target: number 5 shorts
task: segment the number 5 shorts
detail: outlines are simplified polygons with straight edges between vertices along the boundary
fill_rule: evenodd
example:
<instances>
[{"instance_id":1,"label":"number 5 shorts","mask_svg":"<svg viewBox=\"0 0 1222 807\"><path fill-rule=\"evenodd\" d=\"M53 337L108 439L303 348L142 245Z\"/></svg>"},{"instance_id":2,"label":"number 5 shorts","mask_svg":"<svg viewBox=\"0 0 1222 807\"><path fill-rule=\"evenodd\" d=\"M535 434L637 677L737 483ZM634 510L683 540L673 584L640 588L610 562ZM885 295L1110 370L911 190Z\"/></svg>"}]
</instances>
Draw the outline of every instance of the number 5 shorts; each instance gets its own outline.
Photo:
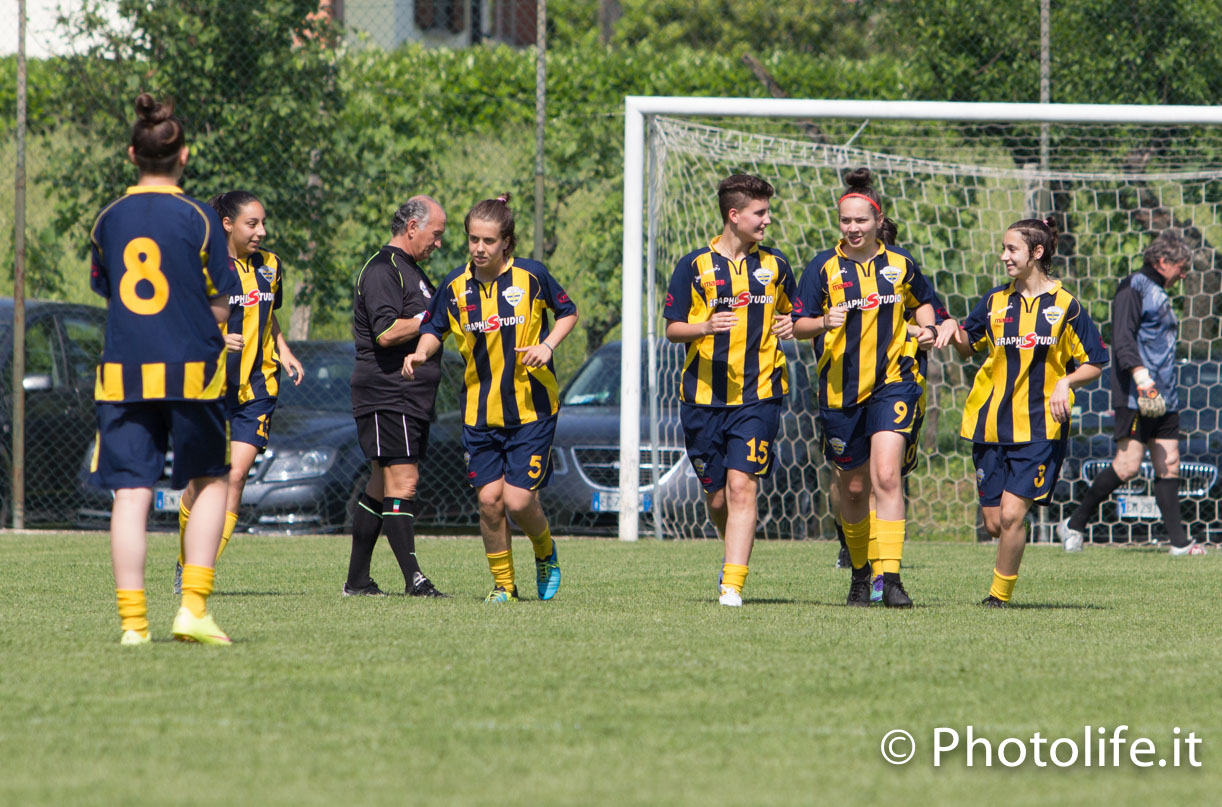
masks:
<instances>
[{"instance_id":1,"label":"number 5 shorts","mask_svg":"<svg viewBox=\"0 0 1222 807\"><path fill-rule=\"evenodd\" d=\"M503 477L506 483L527 490L537 490L547 486L552 476L551 448L556 426L556 416L552 415L533 422L512 427L481 427L463 426L462 441L466 457L466 471L469 484L477 488Z\"/></svg>"},{"instance_id":2,"label":"number 5 shorts","mask_svg":"<svg viewBox=\"0 0 1222 807\"><path fill-rule=\"evenodd\" d=\"M923 391L918 383L906 382L877 387L865 402L838 409L820 408L819 418L824 456L839 470L851 470L869 461L871 438L875 433L888 431L901 433L910 445L915 438L914 425L917 421Z\"/></svg>"},{"instance_id":3,"label":"number 5 shorts","mask_svg":"<svg viewBox=\"0 0 1222 807\"><path fill-rule=\"evenodd\" d=\"M973 443L973 460L976 470L976 483L981 506L988 507L1000 505L1003 491L1031 500L1038 505L1049 505L1066 452L1067 439L1011 445Z\"/></svg>"},{"instance_id":4,"label":"number 5 shorts","mask_svg":"<svg viewBox=\"0 0 1222 807\"><path fill-rule=\"evenodd\" d=\"M98 429L91 461L89 482L98 487L111 490L127 488L151 487L164 475L167 447L172 443L175 448L170 486L180 490L193 478L227 476L229 469L229 440L223 401L138 401L124 403L100 403L96 404Z\"/></svg>"},{"instance_id":5,"label":"number 5 shorts","mask_svg":"<svg viewBox=\"0 0 1222 807\"><path fill-rule=\"evenodd\" d=\"M728 407L700 406L680 403L680 415L688 457L704 490L710 494L726 486L727 469L731 468L766 479L774 468L774 442L779 427L782 398Z\"/></svg>"}]
</instances>

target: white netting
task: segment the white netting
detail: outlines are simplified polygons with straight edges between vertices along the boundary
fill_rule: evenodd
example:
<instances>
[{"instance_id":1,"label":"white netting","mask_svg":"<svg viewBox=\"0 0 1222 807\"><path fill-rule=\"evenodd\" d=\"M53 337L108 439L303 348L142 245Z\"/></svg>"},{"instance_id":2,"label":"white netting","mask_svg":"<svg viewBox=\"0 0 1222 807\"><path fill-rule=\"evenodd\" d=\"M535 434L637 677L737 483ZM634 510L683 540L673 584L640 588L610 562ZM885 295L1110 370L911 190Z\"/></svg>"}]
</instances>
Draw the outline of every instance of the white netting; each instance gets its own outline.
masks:
<instances>
[{"instance_id":1,"label":"white netting","mask_svg":"<svg viewBox=\"0 0 1222 807\"><path fill-rule=\"evenodd\" d=\"M1215 246L1222 241L1222 133L1211 127L963 124L946 122L745 120L732 122L733 127L656 117L649 126L650 186L649 246L655 294L660 298L677 260L721 231L714 188L722 178L738 171L760 175L777 188L768 243L785 251L798 275L817 251L835 244L839 234L834 203L843 189L842 172L863 165L873 170L889 216L899 223L899 243L913 253L954 316L962 319L982 293L1005 279L997 257L1003 229L1018 218L1055 213L1063 231L1053 269L1088 308L1110 342L1110 302L1118 279L1141 267L1141 252L1157 232L1176 227L1196 250L1193 269L1175 300L1181 317L1182 392L1185 465L1180 500L1191 537L1222 539L1216 508L1216 466L1222 449L1215 411L1222 406L1222 340L1219 333L1222 279ZM929 359L929 410L920 440L920 464L907 480L910 536L970 536L978 519L969 444L957 437L964 400L977 364L964 364L950 350ZM827 499L810 489L830 490L830 477L811 427L815 408L805 377L799 378L778 443L780 465L761 500L762 532L783 537L832 536ZM1036 537L1045 537L1111 456L1111 404L1107 377L1080 392L1072 446L1053 507L1040 514ZM1143 540L1162 537L1160 523L1132 499L1121 516L1116 496L1102 508L1091 533L1094 540ZM668 494L660 485L653 507L665 533L679 537L708 534L706 513L686 491ZM677 419L677 371L664 364L643 391L645 401L656 395L659 446L683 446ZM1149 480L1143 476L1118 494L1149 495ZM660 303L651 309L657 334L663 331ZM799 346L807 367L814 360L808 343Z\"/></svg>"}]
</instances>

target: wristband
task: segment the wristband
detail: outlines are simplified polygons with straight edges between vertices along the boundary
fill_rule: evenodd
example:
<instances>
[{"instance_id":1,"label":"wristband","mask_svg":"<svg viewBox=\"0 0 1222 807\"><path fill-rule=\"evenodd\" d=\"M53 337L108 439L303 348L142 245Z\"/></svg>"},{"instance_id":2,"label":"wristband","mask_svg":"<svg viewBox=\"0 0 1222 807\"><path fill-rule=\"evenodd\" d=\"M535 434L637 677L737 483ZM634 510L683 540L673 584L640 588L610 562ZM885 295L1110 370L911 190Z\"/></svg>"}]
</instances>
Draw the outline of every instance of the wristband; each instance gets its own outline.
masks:
<instances>
[{"instance_id":1,"label":"wristband","mask_svg":"<svg viewBox=\"0 0 1222 807\"><path fill-rule=\"evenodd\" d=\"M1140 387L1145 386L1153 382L1150 372L1144 367L1133 373L1133 379L1139 388Z\"/></svg>"},{"instance_id":2,"label":"wristband","mask_svg":"<svg viewBox=\"0 0 1222 807\"><path fill-rule=\"evenodd\" d=\"M548 347L550 353L554 354L554 349L550 344L545 341L544 341L540 343L543 347L544 346Z\"/></svg>"},{"instance_id":3,"label":"wristband","mask_svg":"<svg viewBox=\"0 0 1222 807\"><path fill-rule=\"evenodd\" d=\"M939 335L937 327L934 325L927 325L923 326L930 331L936 339Z\"/></svg>"}]
</instances>

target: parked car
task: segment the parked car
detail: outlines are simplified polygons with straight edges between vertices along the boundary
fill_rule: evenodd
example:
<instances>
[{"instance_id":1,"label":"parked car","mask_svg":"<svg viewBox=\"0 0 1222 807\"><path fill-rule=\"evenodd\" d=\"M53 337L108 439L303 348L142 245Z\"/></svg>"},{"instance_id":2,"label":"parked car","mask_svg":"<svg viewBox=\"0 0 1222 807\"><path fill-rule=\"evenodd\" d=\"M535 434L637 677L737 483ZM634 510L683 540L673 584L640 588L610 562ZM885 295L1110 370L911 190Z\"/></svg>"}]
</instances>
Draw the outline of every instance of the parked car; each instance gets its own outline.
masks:
<instances>
[{"instance_id":1,"label":"parked car","mask_svg":"<svg viewBox=\"0 0 1222 807\"><path fill-rule=\"evenodd\" d=\"M368 479L369 467L360 449L351 412L350 381L356 350L350 341L304 341L293 344L294 352L306 370L302 384L282 383L267 450L257 458L244 489L238 531L296 533L332 532L348 529L356 498ZM465 465L461 445L461 424L457 394L464 366L459 356L447 351L443 356L443 379L438 393L437 414L431 428L429 452L424 465L417 498L423 507L417 518L420 526L471 526L479 523L474 493L462 482ZM110 495L86 484L84 477L87 467L82 466L77 525L94 529L109 521ZM176 528L180 492L168 488L172 453L167 459L166 474L155 488L153 526Z\"/></svg>"},{"instance_id":2,"label":"parked car","mask_svg":"<svg viewBox=\"0 0 1222 807\"><path fill-rule=\"evenodd\" d=\"M614 533L618 529L621 344L613 341L602 346L586 360L563 390L553 450L554 479L540 497L553 529L562 532ZM715 535L708 518L703 491L687 458L677 409L679 379L686 346L658 340L659 379L670 403L659 416L656 483L648 403L642 405L640 464L642 503L641 532L649 535L660 522L661 533L672 538ZM776 467L771 478L762 483L757 532L761 535L786 538L816 537L819 457L807 365L811 360L809 343L782 342L790 369L790 391L784 402L782 420L776 442ZM642 390L647 390L648 370L643 359Z\"/></svg>"},{"instance_id":3,"label":"parked car","mask_svg":"<svg viewBox=\"0 0 1222 807\"><path fill-rule=\"evenodd\" d=\"M75 461L91 446L97 428L93 396L97 361L103 346L106 311L100 307L45 301L26 300L25 365L23 384L25 392L25 450L24 454L25 524L29 526L48 526L71 523L71 511L63 506L76 497ZM13 416L12 409L13 299L0 297L0 433L0 525L12 525L11 491Z\"/></svg>"}]
</instances>

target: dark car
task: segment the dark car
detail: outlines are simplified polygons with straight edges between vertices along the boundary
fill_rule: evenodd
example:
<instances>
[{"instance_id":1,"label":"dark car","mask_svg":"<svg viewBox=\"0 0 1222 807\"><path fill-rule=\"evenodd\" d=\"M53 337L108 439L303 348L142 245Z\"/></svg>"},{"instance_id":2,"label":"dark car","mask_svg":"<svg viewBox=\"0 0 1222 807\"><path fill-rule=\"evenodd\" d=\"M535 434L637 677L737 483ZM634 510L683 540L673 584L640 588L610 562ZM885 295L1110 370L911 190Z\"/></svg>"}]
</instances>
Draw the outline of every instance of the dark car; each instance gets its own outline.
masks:
<instances>
[{"instance_id":1,"label":"dark car","mask_svg":"<svg viewBox=\"0 0 1222 807\"><path fill-rule=\"evenodd\" d=\"M1219 429L1219 413L1222 409L1222 363L1215 361L1186 360L1180 363L1178 383L1181 425L1179 494L1183 521L1193 541L1222 541L1222 523L1219 519L1218 502L1222 492L1217 473L1222 456L1222 433ZM1073 428L1067 457L1046 524L1067 518L1097 475L1111 464L1115 449L1109 366L1098 381L1076 394ZM1137 476L1116 490L1101 507L1087 529L1087 540L1098 542L1143 542L1163 540L1162 519L1153 496L1154 469L1147 453Z\"/></svg>"},{"instance_id":2,"label":"dark car","mask_svg":"<svg viewBox=\"0 0 1222 807\"><path fill-rule=\"evenodd\" d=\"M97 428L93 397L97 362L103 348L106 311L98 307L55 302L26 300L26 363L23 384L25 392L25 450L24 454L25 524L46 526L71 523L72 513L64 505L75 498L77 461L92 443ZM13 415L12 411L13 299L1 298L0 305L0 429L4 433L0 445L0 525L12 525L11 490Z\"/></svg>"},{"instance_id":3,"label":"dark car","mask_svg":"<svg viewBox=\"0 0 1222 807\"><path fill-rule=\"evenodd\" d=\"M612 533L618 529L619 486L620 342L605 343L584 362L563 392L553 449L554 477L539 496L554 531ZM659 532L668 537L714 536L705 505L705 496L686 456L677 407L677 389L686 346L658 341L658 375L667 404L659 414L656 450L651 441L649 406L643 402L640 432L641 533ZM768 537L798 538L817 537L817 437L806 366L811 360L809 343L782 342L790 369L790 393L785 399L775 450L775 468L771 478L762 481L757 533ZM641 390L648 390L648 371L643 358Z\"/></svg>"},{"instance_id":4,"label":"dark car","mask_svg":"<svg viewBox=\"0 0 1222 807\"><path fill-rule=\"evenodd\" d=\"M300 387L283 379L267 450L257 457L243 492L238 531L294 533L332 532L348 528L357 496L368 478L368 465L359 447L351 408L350 381L355 354L353 344L347 341L301 341L292 346L306 372ZM437 415L431 426L430 445L416 499L423 505L417 521L422 526L468 526L479 523L474 494L465 483L457 389L461 382L463 363L454 353L443 354L443 378L438 394ZM81 527L97 527L109 519L110 495L86 485L82 477L82 506L77 515ZM155 489L153 524L166 527L176 526L180 492L171 490L167 481L173 453L167 459L167 474Z\"/></svg>"}]
</instances>

